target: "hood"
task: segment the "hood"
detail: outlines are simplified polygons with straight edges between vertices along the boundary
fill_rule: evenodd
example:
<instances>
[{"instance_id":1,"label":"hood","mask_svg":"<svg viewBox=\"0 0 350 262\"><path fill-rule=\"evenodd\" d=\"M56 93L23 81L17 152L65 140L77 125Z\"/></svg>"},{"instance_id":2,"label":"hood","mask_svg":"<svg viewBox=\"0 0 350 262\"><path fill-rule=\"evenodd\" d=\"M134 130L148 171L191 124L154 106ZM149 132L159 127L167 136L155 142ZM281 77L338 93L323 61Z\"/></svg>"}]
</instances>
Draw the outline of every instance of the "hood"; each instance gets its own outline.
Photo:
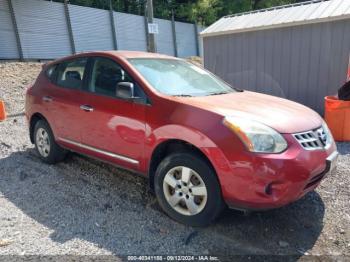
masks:
<instances>
[{"instance_id":1,"label":"hood","mask_svg":"<svg viewBox=\"0 0 350 262\"><path fill-rule=\"evenodd\" d=\"M176 98L181 100L181 102L187 104L217 113L223 116L233 116L246 118L263 123L281 133L296 133L311 130L320 127L323 121L321 117L316 112L309 108L298 103L285 99L259 93L244 91L245 92L240 92L221 95L217 95L201 97L183 98Z\"/></svg>"}]
</instances>

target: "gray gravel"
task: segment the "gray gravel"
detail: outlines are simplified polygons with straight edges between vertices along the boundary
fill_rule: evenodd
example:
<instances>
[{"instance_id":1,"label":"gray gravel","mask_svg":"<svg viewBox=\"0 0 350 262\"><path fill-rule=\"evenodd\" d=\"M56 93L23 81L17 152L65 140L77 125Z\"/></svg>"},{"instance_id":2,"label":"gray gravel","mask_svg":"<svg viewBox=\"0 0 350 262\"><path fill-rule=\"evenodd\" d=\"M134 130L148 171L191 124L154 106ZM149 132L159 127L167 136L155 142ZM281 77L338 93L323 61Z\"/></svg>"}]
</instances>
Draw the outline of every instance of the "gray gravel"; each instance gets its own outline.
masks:
<instances>
[{"instance_id":1,"label":"gray gravel","mask_svg":"<svg viewBox=\"0 0 350 262\"><path fill-rule=\"evenodd\" d=\"M123 255L182 254L203 255L207 254L228 256L238 254L272 254L295 255L296 258L308 255L350 255L350 189L350 143L338 144L340 155L338 170L326 179L318 189L297 202L286 207L266 212L256 213L246 216L236 211L226 211L216 224L206 228L193 228L182 225L168 218L160 209L154 197L147 191L147 180L134 174L117 169L109 165L74 154L70 155L65 162L54 166L45 165L38 159L28 138L27 125L23 114L25 86L34 80L40 70L41 64L35 63L1 62L0 67L0 99L5 100L9 118L0 124L0 255L112 255L116 258Z\"/></svg>"}]
</instances>

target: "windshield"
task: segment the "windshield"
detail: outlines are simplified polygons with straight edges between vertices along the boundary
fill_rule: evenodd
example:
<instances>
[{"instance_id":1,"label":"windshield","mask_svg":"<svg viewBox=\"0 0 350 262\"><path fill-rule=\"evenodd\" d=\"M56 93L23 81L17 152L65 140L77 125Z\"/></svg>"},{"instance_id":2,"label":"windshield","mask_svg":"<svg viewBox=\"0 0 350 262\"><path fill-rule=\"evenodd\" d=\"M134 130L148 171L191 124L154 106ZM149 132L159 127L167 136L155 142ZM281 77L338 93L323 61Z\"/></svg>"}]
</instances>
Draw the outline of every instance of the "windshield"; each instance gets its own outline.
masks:
<instances>
[{"instance_id":1,"label":"windshield","mask_svg":"<svg viewBox=\"0 0 350 262\"><path fill-rule=\"evenodd\" d=\"M234 89L210 73L199 67L187 62L180 60L170 59L137 58L133 59L129 59L129 61L137 70L155 89L164 94L175 96L202 96L231 93L236 91Z\"/></svg>"}]
</instances>

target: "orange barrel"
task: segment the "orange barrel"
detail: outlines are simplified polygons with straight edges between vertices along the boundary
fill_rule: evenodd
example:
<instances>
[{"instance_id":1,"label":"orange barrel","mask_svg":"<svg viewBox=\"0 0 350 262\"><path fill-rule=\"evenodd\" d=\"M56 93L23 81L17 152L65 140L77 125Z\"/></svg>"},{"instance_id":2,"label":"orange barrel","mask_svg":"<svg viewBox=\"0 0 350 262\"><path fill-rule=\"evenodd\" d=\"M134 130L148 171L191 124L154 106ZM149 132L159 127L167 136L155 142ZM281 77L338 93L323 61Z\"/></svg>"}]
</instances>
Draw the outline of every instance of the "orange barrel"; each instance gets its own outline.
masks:
<instances>
[{"instance_id":1,"label":"orange barrel","mask_svg":"<svg viewBox=\"0 0 350 262\"><path fill-rule=\"evenodd\" d=\"M1 100L0 101L0 121L2 121L6 119L6 115L5 106L4 102Z\"/></svg>"},{"instance_id":2,"label":"orange barrel","mask_svg":"<svg viewBox=\"0 0 350 262\"><path fill-rule=\"evenodd\" d=\"M350 141L350 101L346 101L340 100L334 96L326 96L325 99L325 120L328 126L332 133L335 140L338 141Z\"/></svg>"}]
</instances>

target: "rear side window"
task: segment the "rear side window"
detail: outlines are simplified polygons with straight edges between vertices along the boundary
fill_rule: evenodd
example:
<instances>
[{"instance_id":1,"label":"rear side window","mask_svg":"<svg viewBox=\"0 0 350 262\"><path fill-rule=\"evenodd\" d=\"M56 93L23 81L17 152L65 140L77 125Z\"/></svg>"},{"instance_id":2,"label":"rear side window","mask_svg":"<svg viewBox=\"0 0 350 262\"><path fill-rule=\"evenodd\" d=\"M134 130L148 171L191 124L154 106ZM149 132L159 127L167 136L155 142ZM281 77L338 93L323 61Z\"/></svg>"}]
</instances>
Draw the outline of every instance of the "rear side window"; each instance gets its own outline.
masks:
<instances>
[{"instance_id":1,"label":"rear side window","mask_svg":"<svg viewBox=\"0 0 350 262\"><path fill-rule=\"evenodd\" d=\"M79 58L77 59L72 60L65 62L64 62L58 66L57 73L57 85L64 87L75 89L80 89L82 88L85 71L86 66L87 62L87 58Z\"/></svg>"},{"instance_id":2,"label":"rear side window","mask_svg":"<svg viewBox=\"0 0 350 262\"><path fill-rule=\"evenodd\" d=\"M57 65L54 65L50 66L47 70L46 68L46 72L45 72L47 77L52 81L50 82L53 82L55 77L55 73L56 71Z\"/></svg>"}]
</instances>

